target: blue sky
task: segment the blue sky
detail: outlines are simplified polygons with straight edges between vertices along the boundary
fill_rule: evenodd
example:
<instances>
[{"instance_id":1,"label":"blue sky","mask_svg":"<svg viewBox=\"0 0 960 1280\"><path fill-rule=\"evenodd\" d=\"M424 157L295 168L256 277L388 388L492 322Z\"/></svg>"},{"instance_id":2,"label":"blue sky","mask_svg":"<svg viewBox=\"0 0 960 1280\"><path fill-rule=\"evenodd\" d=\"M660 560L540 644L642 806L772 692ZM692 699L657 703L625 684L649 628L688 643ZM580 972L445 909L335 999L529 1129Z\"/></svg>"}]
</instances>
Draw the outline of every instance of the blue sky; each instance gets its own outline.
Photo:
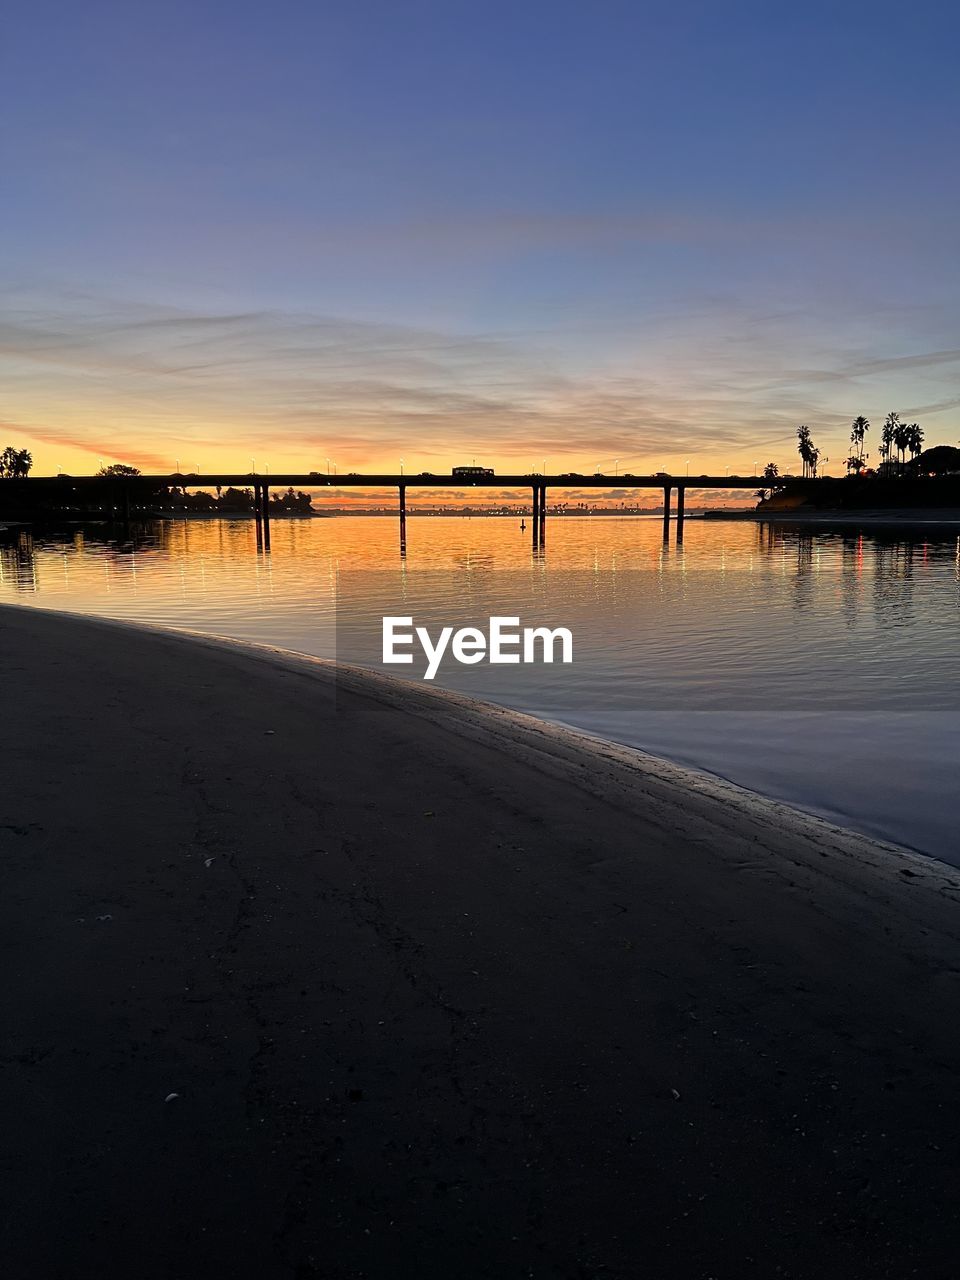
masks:
<instances>
[{"instance_id":1,"label":"blue sky","mask_svg":"<svg viewBox=\"0 0 960 1280\"><path fill-rule=\"evenodd\" d=\"M793 425L805 420L839 461L845 424L860 411L878 423L890 408L922 420L931 441L960 438L960 322L957 13L942 4L356 3L48 3L16 4L6 22L1 68L9 110L0 156L6 178L0 268L6 435L78 470L82 453L162 460L196 445L213 466L255 451L288 466L334 451L346 465L371 465L401 452L433 469L470 448L501 464L544 454L578 469L614 455L658 463L691 455L735 465L758 450L788 462Z\"/></svg>"}]
</instances>

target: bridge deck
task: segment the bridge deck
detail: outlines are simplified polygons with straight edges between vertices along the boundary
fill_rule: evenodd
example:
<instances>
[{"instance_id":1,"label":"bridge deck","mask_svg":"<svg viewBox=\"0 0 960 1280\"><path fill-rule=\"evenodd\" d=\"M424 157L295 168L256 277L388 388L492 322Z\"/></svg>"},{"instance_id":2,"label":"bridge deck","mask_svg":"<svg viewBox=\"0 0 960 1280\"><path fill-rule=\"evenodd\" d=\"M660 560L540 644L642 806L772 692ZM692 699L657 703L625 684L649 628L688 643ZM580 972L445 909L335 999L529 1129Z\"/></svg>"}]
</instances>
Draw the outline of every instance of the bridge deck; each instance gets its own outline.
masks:
<instances>
[{"instance_id":1,"label":"bridge deck","mask_svg":"<svg viewBox=\"0 0 960 1280\"><path fill-rule=\"evenodd\" d=\"M531 473L477 477L458 477L447 474L334 474L312 473L168 473L115 478L126 483L194 487L249 487L255 484L298 488L344 487L395 488L400 486L436 488L528 488L535 485L553 488L642 488L687 487L693 489L720 488L751 489L763 483L761 476L666 475L662 474L579 475L574 473L546 474ZM39 480L59 479L75 484L102 482L105 477L64 475L60 477L32 477L22 482L29 484Z\"/></svg>"}]
</instances>

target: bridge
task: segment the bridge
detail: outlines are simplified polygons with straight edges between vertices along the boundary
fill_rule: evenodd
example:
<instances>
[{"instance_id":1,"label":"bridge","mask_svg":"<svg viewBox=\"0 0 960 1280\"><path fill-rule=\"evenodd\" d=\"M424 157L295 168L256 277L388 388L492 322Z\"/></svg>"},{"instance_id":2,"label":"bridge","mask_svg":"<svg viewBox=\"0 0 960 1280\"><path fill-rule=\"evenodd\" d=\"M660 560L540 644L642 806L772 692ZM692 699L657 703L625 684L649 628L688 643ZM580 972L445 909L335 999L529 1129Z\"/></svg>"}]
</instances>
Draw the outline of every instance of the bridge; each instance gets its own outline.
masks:
<instances>
[{"instance_id":1,"label":"bridge","mask_svg":"<svg viewBox=\"0 0 960 1280\"><path fill-rule=\"evenodd\" d=\"M164 486L179 489L244 488L253 490L258 547L270 550L269 492L271 488L330 489L356 488L397 489L401 552L406 550L406 492L408 488L468 488L530 489L533 545L545 545L548 489L652 489L663 491L663 539L669 538L672 492L676 490L676 540L683 541L686 490L720 489L754 491L765 482L760 476L673 475L661 472L644 475L564 472L557 474L468 475L436 474L430 472L377 474L311 472L305 473L177 473L128 476L77 476L37 477L5 482L24 486L61 484L66 488L78 489L110 483L116 487L117 505L126 520L131 516L131 499L138 488L153 489Z\"/></svg>"}]
</instances>

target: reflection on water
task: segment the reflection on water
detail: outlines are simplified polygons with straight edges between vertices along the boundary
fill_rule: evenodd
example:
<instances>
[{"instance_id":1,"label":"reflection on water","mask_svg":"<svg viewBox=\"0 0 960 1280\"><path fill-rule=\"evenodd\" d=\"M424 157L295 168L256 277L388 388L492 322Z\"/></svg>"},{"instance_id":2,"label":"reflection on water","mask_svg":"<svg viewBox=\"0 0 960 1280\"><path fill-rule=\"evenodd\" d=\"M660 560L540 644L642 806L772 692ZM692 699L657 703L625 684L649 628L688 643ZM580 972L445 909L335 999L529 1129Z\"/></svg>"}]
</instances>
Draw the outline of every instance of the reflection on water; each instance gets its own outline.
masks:
<instances>
[{"instance_id":1,"label":"reflection on water","mask_svg":"<svg viewBox=\"0 0 960 1280\"><path fill-rule=\"evenodd\" d=\"M402 611L426 626L484 624L491 614L519 614L525 622L572 626L577 642L573 667L502 668L444 666L439 682L708 769L859 827L959 861L949 808L960 741L960 682L956 662L960 600L960 545L955 532L936 526L861 531L759 526L752 523L689 521L683 546L663 543L659 519L555 518L549 523L546 548L536 550L516 519L412 518L407 523L407 558L399 560L397 521L384 517L274 521L271 556L258 555L252 521L160 522L116 538L106 527L36 535L14 530L0 536L0 599L189 628L377 665L381 613Z\"/></svg>"}]
</instances>

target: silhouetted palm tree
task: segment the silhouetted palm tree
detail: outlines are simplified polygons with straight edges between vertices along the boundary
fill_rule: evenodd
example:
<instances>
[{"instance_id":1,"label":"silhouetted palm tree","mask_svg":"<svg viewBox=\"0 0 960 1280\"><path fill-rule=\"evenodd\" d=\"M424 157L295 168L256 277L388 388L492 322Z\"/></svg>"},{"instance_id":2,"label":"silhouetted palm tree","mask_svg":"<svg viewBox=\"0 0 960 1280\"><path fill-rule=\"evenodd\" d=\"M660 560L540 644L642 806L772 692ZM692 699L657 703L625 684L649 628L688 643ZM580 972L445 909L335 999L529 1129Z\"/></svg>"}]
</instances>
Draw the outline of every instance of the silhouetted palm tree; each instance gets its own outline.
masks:
<instances>
[{"instance_id":1,"label":"silhouetted palm tree","mask_svg":"<svg viewBox=\"0 0 960 1280\"><path fill-rule=\"evenodd\" d=\"M860 415L852 423L850 439L853 446L851 457L847 461L848 468L855 470L858 475L863 470L864 462L865 434L869 429L870 423L864 416Z\"/></svg>"},{"instance_id":2,"label":"silhouetted palm tree","mask_svg":"<svg viewBox=\"0 0 960 1280\"><path fill-rule=\"evenodd\" d=\"M896 433L900 425L899 414L891 411L887 416L882 431L880 452L886 464L891 465Z\"/></svg>"},{"instance_id":3,"label":"silhouetted palm tree","mask_svg":"<svg viewBox=\"0 0 960 1280\"><path fill-rule=\"evenodd\" d=\"M27 477L33 462L32 456L28 450L24 449L19 450L11 446L6 446L0 455L0 477L15 479Z\"/></svg>"},{"instance_id":4,"label":"silhouetted palm tree","mask_svg":"<svg viewBox=\"0 0 960 1280\"><path fill-rule=\"evenodd\" d=\"M894 444L896 448L898 456L898 465L902 469L909 443L910 437L910 429L906 424L898 422L894 431Z\"/></svg>"},{"instance_id":5,"label":"silhouetted palm tree","mask_svg":"<svg viewBox=\"0 0 960 1280\"><path fill-rule=\"evenodd\" d=\"M771 461L766 464L763 473L763 479L767 482L770 487L770 496L772 497L777 487L777 483L779 476L779 467L775 462ZM766 488L761 488L756 491L756 496L762 501L766 500L767 492Z\"/></svg>"},{"instance_id":6,"label":"silhouetted palm tree","mask_svg":"<svg viewBox=\"0 0 960 1280\"><path fill-rule=\"evenodd\" d=\"M917 423L912 423L908 428L908 438L907 445L911 458L914 462L923 450L924 434L922 427Z\"/></svg>"},{"instance_id":7,"label":"silhouetted palm tree","mask_svg":"<svg viewBox=\"0 0 960 1280\"><path fill-rule=\"evenodd\" d=\"M814 448L809 427L802 423L797 429L798 447L798 452L801 458L803 466L803 477L807 478L811 473L815 476L816 472L816 464L820 452Z\"/></svg>"}]
</instances>

